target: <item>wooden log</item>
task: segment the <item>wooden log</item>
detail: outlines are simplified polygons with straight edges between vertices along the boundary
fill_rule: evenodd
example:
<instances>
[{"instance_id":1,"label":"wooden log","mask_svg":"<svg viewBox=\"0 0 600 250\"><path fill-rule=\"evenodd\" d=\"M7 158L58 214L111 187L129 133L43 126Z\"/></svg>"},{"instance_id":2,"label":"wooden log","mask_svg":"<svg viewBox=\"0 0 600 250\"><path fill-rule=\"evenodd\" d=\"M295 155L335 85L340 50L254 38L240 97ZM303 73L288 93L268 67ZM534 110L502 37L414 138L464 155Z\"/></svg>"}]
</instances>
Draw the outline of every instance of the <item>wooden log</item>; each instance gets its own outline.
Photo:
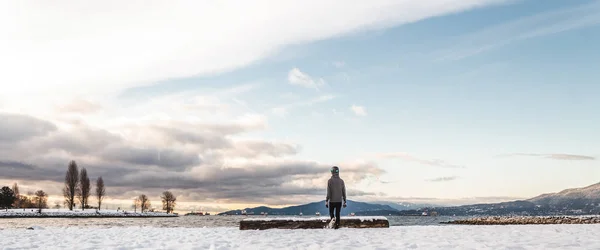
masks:
<instances>
[{"instance_id":1,"label":"wooden log","mask_svg":"<svg viewBox=\"0 0 600 250\"><path fill-rule=\"evenodd\" d=\"M262 218L248 218L240 221L240 230L255 230L278 229L322 229L327 227L330 221L330 217L275 217L271 218L266 217ZM376 216L368 217L341 217L340 228L389 228L389 222L386 217Z\"/></svg>"}]
</instances>

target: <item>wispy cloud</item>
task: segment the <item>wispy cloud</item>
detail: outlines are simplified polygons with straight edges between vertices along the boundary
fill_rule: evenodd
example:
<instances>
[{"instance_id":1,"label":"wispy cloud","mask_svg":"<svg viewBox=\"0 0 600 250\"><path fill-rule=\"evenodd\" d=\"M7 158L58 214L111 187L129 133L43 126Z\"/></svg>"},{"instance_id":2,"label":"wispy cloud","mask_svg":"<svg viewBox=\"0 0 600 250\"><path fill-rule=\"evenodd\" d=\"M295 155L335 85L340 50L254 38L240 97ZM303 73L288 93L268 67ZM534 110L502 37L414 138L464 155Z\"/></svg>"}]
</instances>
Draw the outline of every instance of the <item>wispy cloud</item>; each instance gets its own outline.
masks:
<instances>
[{"instance_id":1,"label":"wispy cloud","mask_svg":"<svg viewBox=\"0 0 600 250\"><path fill-rule=\"evenodd\" d=\"M365 107L363 106L352 105L350 108L355 115L360 116L366 116L367 114Z\"/></svg>"},{"instance_id":2,"label":"wispy cloud","mask_svg":"<svg viewBox=\"0 0 600 250\"><path fill-rule=\"evenodd\" d=\"M58 111L68 113L80 113L84 114L89 113L93 113L99 111L102 107L99 105L89 101L78 98L76 99L71 101L71 102L61 106L57 107Z\"/></svg>"},{"instance_id":3,"label":"wispy cloud","mask_svg":"<svg viewBox=\"0 0 600 250\"><path fill-rule=\"evenodd\" d=\"M301 107L314 105L315 104L324 102L329 101L335 98L335 96L330 94L326 95L322 95L315 98L303 101L291 103L272 108L270 113L272 113L279 116L286 116L289 112L291 109Z\"/></svg>"},{"instance_id":4,"label":"wispy cloud","mask_svg":"<svg viewBox=\"0 0 600 250\"><path fill-rule=\"evenodd\" d=\"M515 154L510 154L500 155L500 157L520 156L537 157L558 160L596 160L596 157L583 155L565 154L561 153L551 154L544 154L522 153L513 153Z\"/></svg>"},{"instance_id":5,"label":"wispy cloud","mask_svg":"<svg viewBox=\"0 0 600 250\"><path fill-rule=\"evenodd\" d=\"M366 178L366 179L369 183L369 184L373 183L388 184L398 183L400 181L394 180L387 180L380 178L383 176L371 176Z\"/></svg>"},{"instance_id":6,"label":"wispy cloud","mask_svg":"<svg viewBox=\"0 0 600 250\"><path fill-rule=\"evenodd\" d=\"M309 75L301 71L297 68L294 68L288 72L288 80L290 84L295 85L296 85L308 88L312 88L317 90L321 87L325 85L325 81L321 78L315 79Z\"/></svg>"},{"instance_id":7,"label":"wispy cloud","mask_svg":"<svg viewBox=\"0 0 600 250\"><path fill-rule=\"evenodd\" d=\"M272 108L271 111L274 114L281 117L284 117L288 115L288 111L287 108L283 107L275 107L277 108Z\"/></svg>"},{"instance_id":8,"label":"wispy cloud","mask_svg":"<svg viewBox=\"0 0 600 250\"><path fill-rule=\"evenodd\" d=\"M458 179L458 177L456 176L448 176L446 177L440 177L431 179L427 179L426 181L433 182L445 182L452 181Z\"/></svg>"},{"instance_id":9,"label":"wispy cloud","mask_svg":"<svg viewBox=\"0 0 600 250\"><path fill-rule=\"evenodd\" d=\"M257 113L257 112L249 106L247 102L234 97L233 99L232 97L232 101L236 103L248 111L252 112L253 113Z\"/></svg>"},{"instance_id":10,"label":"wispy cloud","mask_svg":"<svg viewBox=\"0 0 600 250\"><path fill-rule=\"evenodd\" d=\"M493 203L511 201L527 199L523 197L501 196L490 196L488 197L466 197L451 199L430 198L426 197L386 197L386 201L403 202L408 202L420 204L432 204L446 206L451 206L466 205L486 203Z\"/></svg>"},{"instance_id":11,"label":"wispy cloud","mask_svg":"<svg viewBox=\"0 0 600 250\"><path fill-rule=\"evenodd\" d=\"M465 168L465 166L459 165L451 164L439 159L425 159L419 158L404 152L394 152L392 153L383 153L375 154L375 157L385 159L400 159L413 162L419 163L425 165L440 167L447 168Z\"/></svg>"},{"instance_id":12,"label":"wispy cloud","mask_svg":"<svg viewBox=\"0 0 600 250\"><path fill-rule=\"evenodd\" d=\"M464 36L456 43L455 47L442 52L436 61L458 60L479 54L506 45L524 40L568 31L592 26L600 24L600 1L595 1L589 4L580 5L575 7L546 12L529 16L505 23L490 27L487 27L481 31Z\"/></svg>"},{"instance_id":13,"label":"wispy cloud","mask_svg":"<svg viewBox=\"0 0 600 250\"><path fill-rule=\"evenodd\" d=\"M347 62L341 61L334 61L332 64L333 66L337 68L341 68L345 67L346 63Z\"/></svg>"}]
</instances>

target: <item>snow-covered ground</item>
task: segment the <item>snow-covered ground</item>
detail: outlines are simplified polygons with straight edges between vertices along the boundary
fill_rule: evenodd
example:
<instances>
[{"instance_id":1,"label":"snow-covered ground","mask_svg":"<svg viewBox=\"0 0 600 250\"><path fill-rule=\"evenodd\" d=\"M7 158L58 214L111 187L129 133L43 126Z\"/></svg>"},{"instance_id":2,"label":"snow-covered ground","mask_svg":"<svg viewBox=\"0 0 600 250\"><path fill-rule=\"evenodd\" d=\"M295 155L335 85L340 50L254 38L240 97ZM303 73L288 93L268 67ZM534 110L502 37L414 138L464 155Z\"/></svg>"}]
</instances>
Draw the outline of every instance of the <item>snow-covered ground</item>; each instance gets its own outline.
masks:
<instances>
[{"instance_id":1,"label":"snow-covered ground","mask_svg":"<svg viewBox=\"0 0 600 250\"><path fill-rule=\"evenodd\" d=\"M142 213L138 212L136 213L129 211L130 212L111 210L103 210L97 211L94 209L87 209L85 210L75 209L71 211L67 209L42 209L42 213L40 214L37 209L32 209L16 209L0 210L0 218L5 217L145 217L168 216L176 216L176 215L159 212L146 212Z\"/></svg>"},{"instance_id":2,"label":"snow-covered ground","mask_svg":"<svg viewBox=\"0 0 600 250\"><path fill-rule=\"evenodd\" d=\"M0 230L1 249L29 249L33 248L44 249L219 249L382 249L590 249L600 249L600 225L512 225L510 226L408 226L379 229L344 229L334 230L328 229L241 231L236 228L134 228L120 227L99 229L91 227L81 228L38 228L34 230L18 229L10 229Z\"/></svg>"}]
</instances>

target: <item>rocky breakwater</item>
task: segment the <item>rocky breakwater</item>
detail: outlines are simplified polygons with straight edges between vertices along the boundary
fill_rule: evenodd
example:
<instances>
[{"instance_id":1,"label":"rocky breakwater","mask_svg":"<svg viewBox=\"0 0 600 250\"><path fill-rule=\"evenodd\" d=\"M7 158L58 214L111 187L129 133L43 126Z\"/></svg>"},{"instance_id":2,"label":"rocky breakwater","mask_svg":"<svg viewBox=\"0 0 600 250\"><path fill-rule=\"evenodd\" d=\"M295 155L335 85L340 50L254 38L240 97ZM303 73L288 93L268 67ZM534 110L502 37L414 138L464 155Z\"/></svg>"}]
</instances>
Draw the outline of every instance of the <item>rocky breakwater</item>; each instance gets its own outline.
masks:
<instances>
[{"instance_id":1,"label":"rocky breakwater","mask_svg":"<svg viewBox=\"0 0 600 250\"><path fill-rule=\"evenodd\" d=\"M447 222L442 222L442 224L449 224L472 225L519 225L542 224L600 224L600 217L596 216L555 216L543 217L528 216L524 217L481 217L462 220L458 220Z\"/></svg>"}]
</instances>

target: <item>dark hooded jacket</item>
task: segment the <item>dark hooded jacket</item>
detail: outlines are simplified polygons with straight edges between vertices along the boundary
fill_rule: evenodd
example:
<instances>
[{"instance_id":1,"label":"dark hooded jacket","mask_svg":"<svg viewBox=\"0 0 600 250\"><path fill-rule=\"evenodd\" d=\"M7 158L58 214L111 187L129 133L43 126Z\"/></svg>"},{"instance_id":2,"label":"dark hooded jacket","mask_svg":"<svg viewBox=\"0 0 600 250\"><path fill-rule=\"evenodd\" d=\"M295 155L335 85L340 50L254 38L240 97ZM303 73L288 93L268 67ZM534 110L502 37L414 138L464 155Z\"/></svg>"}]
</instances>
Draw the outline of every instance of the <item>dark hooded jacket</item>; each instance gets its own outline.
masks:
<instances>
[{"instance_id":1,"label":"dark hooded jacket","mask_svg":"<svg viewBox=\"0 0 600 250\"><path fill-rule=\"evenodd\" d=\"M327 193L326 201L331 202L346 202L346 192L344 180L339 177L339 173L334 173L330 179L328 180Z\"/></svg>"}]
</instances>

